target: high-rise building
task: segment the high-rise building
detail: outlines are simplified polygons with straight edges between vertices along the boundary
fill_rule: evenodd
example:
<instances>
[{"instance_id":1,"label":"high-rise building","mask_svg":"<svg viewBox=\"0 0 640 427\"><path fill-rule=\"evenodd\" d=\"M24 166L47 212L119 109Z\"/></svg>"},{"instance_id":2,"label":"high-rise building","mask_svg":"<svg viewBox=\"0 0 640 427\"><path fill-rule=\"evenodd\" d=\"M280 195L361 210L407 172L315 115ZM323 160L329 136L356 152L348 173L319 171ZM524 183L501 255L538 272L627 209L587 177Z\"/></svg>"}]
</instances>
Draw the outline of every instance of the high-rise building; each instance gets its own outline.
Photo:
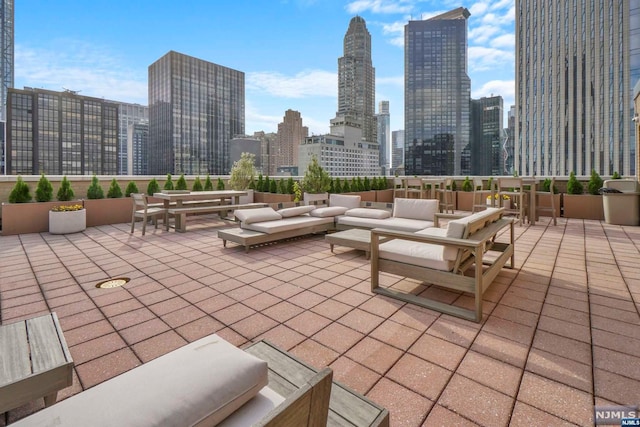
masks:
<instances>
[{"instance_id":1,"label":"high-rise building","mask_svg":"<svg viewBox=\"0 0 640 427\"><path fill-rule=\"evenodd\" d=\"M0 98L0 121L5 121L6 117L6 106L8 90L14 87L14 0L0 0Z\"/></svg>"},{"instance_id":2,"label":"high-rise building","mask_svg":"<svg viewBox=\"0 0 640 427\"><path fill-rule=\"evenodd\" d=\"M372 64L371 53L371 37L363 18L357 16L352 18L345 36L343 45L344 52L343 57L338 59L338 110L336 115L345 117L346 121L356 120L362 123L362 138L368 142L377 142L375 116L375 70Z\"/></svg>"},{"instance_id":3,"label":"high-rise building","mask_svg":"<svg viewBox=\"0 0 640 427\"><path fill-rule=\"evenodd\" d=\"M277 137L277 133L272 132L266 133L263 131L255 131L253 137L260 141L261 153L261 161L260 159L261 168L260 173L271 176L277 174L276 161L276 155L277 151L276 147Z\"/></svg>"},{"instance_id":4,"label":"high-rise building","mask_svg":"<svg viewBox=\"0 0 640 427\"><path fill-rule=\"evenodd\" d=\"M468 148L470 137L470 80L467 74L467 18L471 15L467 9L461 7L426 20L410 21L405 27L405 166L407 175L461 175L469 162L463 159L463 151Z\"/></svg>"},{"instance_id":5,"label":"high-rise building","mask_svg":"<svg viewBox=\"0 0 640 427\"><path fill-rule=\"evenodd\" d=\"M514 171L514 159L515 137L515 122L516 124L515 116L516 107L513 105L509 108L507 128L505 130L505 137L503 147L503 157L504 165L503 174L511 175Z\"/></svg>"},{"instance_id":6,"label":"high-rise building","mask_svg":"<svg viewBox=\"0 0 640 427\"><path fill-rule=\"evenodd\" d=\"M564 1L516 0L516 119L515 168L520 175L568 175L573 171L577 175L589 175L592 169L602 175L610 175L616 172L625 175L633 174L635 169L634 128L632 124L632 90L634 82L640 78L640 2L635 0L597 1Z\"/></svg>"},{"instance_id":7,"label":"high-rise building","mask_svg":"<svg viewBox=\"0 0 640 427\"><path fill-rule=\"evenodd\" d=\"M149 135L151 148L149 152L149 166L151 174L181 173L197 175L216 174L228 174L230 170L229 141L236 135L244 135L245 123L245 74L239 71L179 53L171 51L149 66Z\"/></svg>"},{"instance_id":8,"label":"high-rise building","mask_svg":"<svg viewBox=\"0 0 640 427\"><path fill-rule=\"evenodd\" d=\"M79 95L74 91L57 92L41 89L26 88L22 90L9 88L8 92L7 109L7 148L6 173L14 175L22 174L79 175L116 175L118 168L117 164L118 144L118 104L96 98Z\"/></svg>"},{"instance_id":9,"label":"high-rise building","mask_svg":"<svg viewBox=\"0 0 640 427\"><path fill-rule=\"evenodd\" d=\"M127 132L127 151L130 155L127 156L127 161L126 174L131 175L149 175L149 164L148 160L149 140L148 136L149 130L149 123L141 120L129 124Z\"/></svg>"},{"instance_id":10,"label":"high-rise building","mask_svg":"<svg viewBox=\"0 0 640 427\"><path fill-rule=\"evenodd\" d=\"M389 101L379 101L379 109L377 117L377 133L378 143L380 147L380 164L383 174L387 175L389 174L391 159L391 139L390 118Z\"/></svg>"},{"instance_id":11,"label":"high-rise building","mask_svg":"<svg viewBox=\"0 0 640 427\"><path fill-rule=\"evenodd\" d=\"M392 174L396 175L399 168L404 168L404 154L405 150L404 137L404 130L398 130L396 131L392 131L392 161L391 166L392 170Z\"/></svg>"},{"instance_id":12,"label":"high-rise building","mask_svg":"<svg viewBox=\"0 0 640 427\"><path fill-rule=\"evenodd\" d=\"M109 101L119 104L119 130L118 137L119 141L118 160L118 174L123 175L129 175L134 174L132 169L128 166L141 163L136 159L129 159L133 153L128 149L128 143L129 129L132 124L139 123L146 123L148 129L149 111L148 107L139 104L123 103L116 101ZM147 152L143 152L143 156L147 156ZM146 159L142 161L147 163Z\"/></svg>"},{"instance_id":13,"label":"high-rise building","mask_svg":"<svg viewBox=\"0 0 640 427\"><path fill-rule=\"evenodd\" d=\"M492 96L490 97L483 97L477 100L471 100L471 174L483 176L503 175L503 100L501 96Z\"/></svg>"},{"instance_id":14,"label":"high-rise building","mask_svg":"<svg viewBox=\"0 0 640 427\"><path fill-rule=\"evenodd\" d=\"M286 111L282 122L278 124L277 142L274 155L275 159L275 169L273 173L282 167L298 166L298 151L300 146L308 135L308 127L303 126L302 118L300 112L289 109Z\"/></svg>"}]
</instances>

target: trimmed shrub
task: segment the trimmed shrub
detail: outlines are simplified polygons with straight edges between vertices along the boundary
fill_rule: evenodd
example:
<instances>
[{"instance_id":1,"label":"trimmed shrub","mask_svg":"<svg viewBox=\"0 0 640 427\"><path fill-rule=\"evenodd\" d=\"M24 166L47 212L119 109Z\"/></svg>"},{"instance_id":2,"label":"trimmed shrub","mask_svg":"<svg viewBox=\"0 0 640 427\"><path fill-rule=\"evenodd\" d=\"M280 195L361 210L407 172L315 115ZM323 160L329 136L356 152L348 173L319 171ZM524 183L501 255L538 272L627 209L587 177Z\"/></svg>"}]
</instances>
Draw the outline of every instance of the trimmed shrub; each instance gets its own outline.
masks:
<instances>
[{"instance_id":1,"label":"trimmed shrub","mask_svg":"<svg viewBox=\"0 0 640 427\"><path fill-rule=\"evenodd\" d=\"M176 183L175 189L178 190L188 190L186 179L185 180L184 174L181 174L181 175L177 182Z\"/></svg>"},{"instance_id":2,"label":"trimmed shrub","mask_svg":"<svg viewBox=\"0 0 640 427\"><path fill-rule=\"evenodd\" d=\"M41 176L37 186L36 193L36 201L41 202L48 202L52 200L53 196L53 189L52 185L48 179L47 179L43 173Z\"/></svg>"},{"instance_id":3,"label":"trimmed shrub","mask_svg":"<svg viewBox=\"0 0 640 427\"><path fill-rule=\"evenodd\" d=\"M127 185L126 189L125 190L125 197L131 197L129 196L133 193L139 193L138 187L134 181L130 181Z\"/></svg>"},{"instance_id":4,"label":"trimmed shrub","mask_svg":"<svg viewBox=\"0 0 640 427\"><path fill-rule=\"evenodd\" d=\"M18 176L16 183L9 196L9 203L24 203L31 202L32 198L29 187L27 183L23 181L21 176Z\"/></svg>"},{"instance_id":5,"label":"trimmed shrub","mask_svg":"<svg viewBox=\"0 0 640 427\"><path fill-rule=\"evenodd\" d=\"M217 181L217 185L216 188L218 191L222 191L225 190L225 185L223 180L219 177Z\"/></svg>"},{"instance_id":6,"label":"trimmed shrub","mask_svg":"<svg viewBox=\"0 0 640 427\"><path fill-rule=\"evenodd\" d=\"M294 193L294 181L292 177L289 177L287 181L287 194L289 194L293 195Z\"/></svg>"},{"instance_id":7,"label":"trimmed shrub","mask_svg":"<svg viewBox=\"0 0 640 427\"><path fill-rule=\"evenodd\" d=\"M341 191L343 191L340 178L335 178L334 191L334 192L338 194L343 192Z\"/></svg>"},{"instance_id":8,"label":"trimmed shrub","mask_svg":"<svg viewBox=\"0 0 640 427\"><path fill-rule=\"evenodd\" d=\"M592 195L597 195L599 194L599 190L603 185L603 181L599 174L594 170L596 169L592 169L590 178L588 184L588 193Z\"/></svg>"},{"instance_id":9,"label":"trimmed shrub","mask_svg":"<svg viewBox=\"0 0 640 427\"><path fill-rule=\"evenodd\" d=\"M204 186L204 191L213 191L213 184L212 182L209 174L207 174L207 175Z\"/></svg>"},{"instance_id":10,"label":"trimmed shrub","mask_svg":"<svg viewBox=\"0 0 640 427\"><path fill-rule=\"evenodd\" d=\"M102 188L99 184L98 177L94 174L90 185L87 191L87 198L90 199L103 199L104 197L104 192Z\"/></svg>"},{"instance_id":11,"label":"trimmed shrub","mask_svg":"<svg viewBox=\"0 0 640 427\"><path fill-rule=\"evenodd\" d=\"M147 187L147 195L151 196L155 193L160 192L160 188L158 183L156 179L154 177L149 183Z\"/></svg>"},{"instance_id":12,"label":"trimmed shrub","mask_svg":"<svg viewBox=\"0 0 640 427\"><path fill-rule=\"evenodd\" d=\"M274 179L270 181L270 193L277 193L277 183L275 179Z\"/></svg>"},{"instance_id":13,"label":"trimmed shrub","mask_svg":"<svg viewBox=\"0 0 640 427\"><path fill-rule=\"evenodd\" d=\"M616 171L615 170L612 176L612 179L622 179L621 175Z\"/></svg>"},{"instance_id":14,"label":"trimmed shrub","mask_svg":"<svg viewBox=\"0 0 640 427\"><path fill-rule=\"evenodd\" d=\"M467 176L463 182L462 187L462 191L466 192L470 192L473 191L473 185L469 177Z\"/></svg>"},{"instance_id":15,"label":"trimmed shrub","mask_svg":"<svg viewBox=\"0 0 640 427\"><path fill-rule=\"evenodd\" d=\"M69 201L74 199L75 195L70 183L65 174L62 179L60 187L57 193L57 201Z\"/></svg>"},{"instance_id":16,"label":"trimmed shrub","mask_svg":"<svg viewBox=\"0 0 640 427\"><path fill-rule=\"evenodd\" d=\"M203 187L201 182L199 176L196 176L196 177L193 184L192 191L196 192L199 191L203 191Z\"/></svg>"},{"instance_id":17,"label":"trimmed shrub","mask_svg":"<svg viewBox=\"0 0 640 427\"><path fill-rule=\"evenodd\" d=\"M167 174L167 178L164 184L163 190L174 190L174 185L173 183L171 174Z\"/></svg>"},{"instance_id":18,"label":"trimmed shrub","mask_svg":"<svg viewBox=\"0 0 640 427\"><path fill-rule=\"evenodd\" d=\"M573 170L570 174L569 179L567 183L567 193L570 194L583 194L584 190L583 184L579 182L575 176L575 172L574 174Z\"/></svg>"},{"instance_id":19,"label":"trimmed shrub","mask_svg":"<svg viewBox=\"0 0 640 427\"><path fill-rule=\"evenodd\" d=\"M114 178L113 178L107 193L107 198L120 198L123 196L122 191L116 179Z\"/></svg>"}]
</instances>

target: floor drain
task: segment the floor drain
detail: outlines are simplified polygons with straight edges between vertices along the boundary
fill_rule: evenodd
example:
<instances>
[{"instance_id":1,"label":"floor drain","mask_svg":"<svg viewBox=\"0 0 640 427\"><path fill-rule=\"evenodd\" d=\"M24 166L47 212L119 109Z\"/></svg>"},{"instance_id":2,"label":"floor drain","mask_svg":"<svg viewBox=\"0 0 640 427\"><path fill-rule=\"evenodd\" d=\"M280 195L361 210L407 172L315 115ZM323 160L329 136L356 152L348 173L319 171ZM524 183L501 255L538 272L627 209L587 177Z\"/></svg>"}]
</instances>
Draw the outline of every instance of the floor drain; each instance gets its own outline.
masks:
<instances>
[{"instance_id":1,"label":"floor drain","mask_svg":"<svg viewBox=\"0 0 640 427\"><path fill-rule=\"evenodd\" d=\"M120 287L126 284L131 279L127 278L112 278L114 279L109 279L101 282L96 285L96 288L107 289L113 288Z\"/></svg>"}]
</instances>

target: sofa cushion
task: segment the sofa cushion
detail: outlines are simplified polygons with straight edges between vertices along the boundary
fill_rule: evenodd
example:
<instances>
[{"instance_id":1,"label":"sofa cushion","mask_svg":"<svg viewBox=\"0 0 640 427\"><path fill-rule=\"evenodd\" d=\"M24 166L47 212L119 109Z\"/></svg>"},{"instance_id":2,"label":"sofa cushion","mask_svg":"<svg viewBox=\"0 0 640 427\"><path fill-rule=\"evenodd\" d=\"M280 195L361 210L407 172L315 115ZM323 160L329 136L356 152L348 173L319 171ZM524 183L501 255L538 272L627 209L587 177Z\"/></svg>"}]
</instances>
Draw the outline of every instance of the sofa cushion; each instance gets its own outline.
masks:
<instances>
[{"instance_id":1,"label":"sofa cushion","mask_svg":"<svg viewBox=\"0 0 640 427\"><path fill-rule=\"evenodd\" d=\"M234 412L253 397L268 384L268 372L267 363L239 349L218 336L213 334L170 352L98 385L59 402L17 422L14 426L50 426L54 425L75 426L160 426L215 425Z\"/></svg>"},{"instance_id":2,"label":"sofa cushion","mask_svg":"<svg viewBox=\"0 0 640 427\"><path fill-rule=\"evenodd\" d=\"M447 237L462 238L464 234L466 227L469 222L474 221L480 218L492 215L501 208L487 208L487 209L459 219L449 221L447 225Z\"/></svg>"},{"instance_id":3,"label":"sofa cushion","mask_svg":"<svg viewBox=\"0 0 640 427\"><path fill-rule=\"evenodd\" d=\"M358 208L360 207L361 197L358 195L350 195L334 194L330 194L329 206L333 207L334 206L340 206L345 207L349 209Z\"/></svg>"},{"instance_id":4,"label":"sofa cushion","mask_svg":"<svg viewBox=\"0 0 640 427\"><path fill-rule=\"evenodd\" d=\"M256 231L268 234L272 234L292 230L299 230L308 227L334 223L334 217L314 217L306 215L284 218L278 221L268 221L241 225L243 229Z\"/></svg>"},{"instance_id":5,"label":"sofa cushion","mask_svg":"<svg viewBox=\"0 0 640 427\"><path fill-rule=\"evenodd\" d=\"M443 258L444 247L440 245L395 239L379 245L379 257L383 259L387 259L399 262L445 271L451 271L453 267L453 262ZM428 276L424 280L428 282Z\"/></svg>"},{"instance_id":6,"label":"sofa cushion","mask_svg":"<svg viewBox=\"0 0 640 427\"><path fill-rule=\"evenodd\" d=\"M315 209L315 205L305 205L301 206L279 209L277 212L284 218L302 215L306 214Z\"/></svg>"},{"instance_id":7,"label":"sofa cushion","mask_svg":"<svg viewBox=\"0 0 640 427\"><path fill-rule=\"evenodd\" d=\"M243 209L235 210L234 213L235 217L243 223L249 224L259 222L270 221L282 219L281 215L270 207L264 207L266 208L247 209Z\"/></svg>"},{"instance_id":8,"label":"sofa cushion","mask_svg":"<svg viewBox=\"0 0 640 427\"><path fill-rule=\"evenodd\" d=\"M418 231L414 234L429 236L443 237L447 237L447 229L434 227L431 227ZM448 246L444 246L443 253L443 259L451 261L455 261L457 257L458 252L458 248Z\"/></svg>"},{"instance_id":9,"label":"sofa cushion","mask_svg":"<svg viewBox=\"0 0 640 427\"><path fill-rule=\"evenodd\" d=\"M345 215L349 216L365 218L371 218L380 219L391 218L391 212L382 209L360 208L355 208L350 210L346 211Z\"/></svg>"},{"instance_id":10,"label":"sofa cushion","mask_svg":"<svg viewBox=\"0 0 640 427\"><path fill-rule=\"evenodd\" d=\"M389 230L412 232L424 229L428 227L433 227L434 223L430 221L424 221L412 219L398 218L388 218L382 219L357 217L344 215L336 218L336 224L347 227L368 228L381 228Z\"/></svg>"},{"instance_id":11,"label":"sofa cushion","mask_svg":"<svg viewBox=\"0 0 640 427\"><path fill-rule=\"evenodd\" d=\"M396 198L394 200L393 217L431 221L434 221L434 217L438 210L438 200L430 199L418 199Z\"/></svg>"},{"instance_id":12,"label":"sofa cushion","mask_svg":"<svg viewBox=\"0 0 640 427\"><path fill-rule=\"evenodd\" d=\"M347 207L337 206L333 206L329 207L316 208L308 214L315 217L333 217L345 214L348 209Z\"/></svg>"}]
</instances>

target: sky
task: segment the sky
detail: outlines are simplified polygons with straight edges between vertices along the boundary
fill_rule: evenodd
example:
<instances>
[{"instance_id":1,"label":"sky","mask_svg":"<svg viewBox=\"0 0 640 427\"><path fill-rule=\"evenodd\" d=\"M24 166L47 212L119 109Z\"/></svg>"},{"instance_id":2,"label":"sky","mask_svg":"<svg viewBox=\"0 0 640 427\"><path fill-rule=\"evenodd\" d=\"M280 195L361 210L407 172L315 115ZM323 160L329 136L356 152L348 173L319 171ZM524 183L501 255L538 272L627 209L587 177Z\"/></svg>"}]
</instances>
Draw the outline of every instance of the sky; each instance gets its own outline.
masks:
<instances>
[{"instance_id":1,"label":"sky","mask_svg":"<svg viewBox=\"0 0 640 427\"><path fill-rule=\"evenodd\" d=\"M468 20L468 73L470 77L472 98L500 95L504 100L505 112L514 104L515 41L514 34L514 0L480 0L463 3L447 0L189 0L182 2L159 0L16 0L15 5L15 88L27 86L58 91L69 89L84 95L118 101L148 105L148 66L171 50L237 70L245 73L245 133L250 135L257 131L275 132L287 109L299 111L311 134L326 134L337 109L337 63L343 52L343 40L350 21L356 15L364 18L372 40L372 60L376 75L376 113L379 101L390 101L391 130L404 129L404 26L411 20L426 19L462 6L468 8L471 14Z\"/></svg>"}]
</instances>

